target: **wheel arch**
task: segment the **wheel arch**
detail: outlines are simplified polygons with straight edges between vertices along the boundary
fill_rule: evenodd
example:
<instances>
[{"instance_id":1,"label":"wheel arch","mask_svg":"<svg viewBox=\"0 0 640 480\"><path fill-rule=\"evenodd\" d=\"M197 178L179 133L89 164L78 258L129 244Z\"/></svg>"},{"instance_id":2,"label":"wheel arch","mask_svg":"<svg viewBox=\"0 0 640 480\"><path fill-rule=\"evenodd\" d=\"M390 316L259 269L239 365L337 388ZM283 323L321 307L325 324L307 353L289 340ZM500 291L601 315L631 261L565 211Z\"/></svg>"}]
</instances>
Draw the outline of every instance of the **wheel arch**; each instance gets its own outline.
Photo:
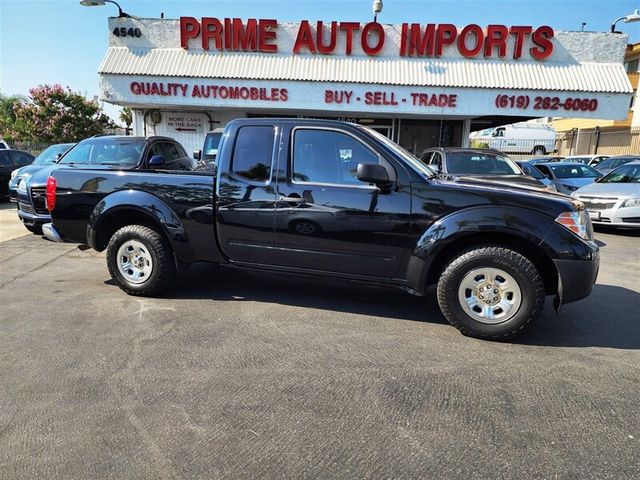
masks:
<instances>
[{"instance_id":1,"label":"wheel arch","mask_svg":"<svg viewBox=\"0 0 640 480\"><path fill-rule=\"evenodd\" d=\"M541 246L524 237L512 233L498 232L476 232L460 236L443 247L435 256L426 272L424 283L425 287L436 284L445 267L462 252L471 248L485 246L497 246L508 248L521 254L532 262L542 277L547 294L555 294L558 290L558 271L552 259Z\"/></svg>"},{"instance_id":2,"label":"wheel arch","mask_svg":"<svg viewBox=\"0 0 640 480\"><path fill-rule=\"evenodd\" d=\"M187 236L184 228L180 220L170 207L157 197L149 193L140 191L118 191L104 198L95 208L90 217L87 228L87 241L90 246L99 252L105 250L110 239L117 230L128 225L141 225L151 228L164 236L171 246L177 258L189 258L191 250L187 242Z\"/></svg>"}]
</instances>

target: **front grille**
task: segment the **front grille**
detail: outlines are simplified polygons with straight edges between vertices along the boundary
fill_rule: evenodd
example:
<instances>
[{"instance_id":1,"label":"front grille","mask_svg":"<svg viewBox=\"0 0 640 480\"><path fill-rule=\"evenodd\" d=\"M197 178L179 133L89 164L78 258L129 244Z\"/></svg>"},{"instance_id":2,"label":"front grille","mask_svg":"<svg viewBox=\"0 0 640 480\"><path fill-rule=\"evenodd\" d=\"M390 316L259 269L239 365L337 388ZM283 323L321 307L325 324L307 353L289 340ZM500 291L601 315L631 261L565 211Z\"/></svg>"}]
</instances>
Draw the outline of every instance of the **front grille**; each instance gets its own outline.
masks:
<instances>
[{"instance_id":1,"label":"front grille","mask_svg":"<svg viewBox=\"0 0 640 480\"><path fill-rule=\"evenodd\" d=\"M617 198L608 198L586 197L578 197L585 205L588 210L605 210L613 208L616 204L618 200Z\"/></svg>"},{"instance_id":2,"label":"front grille","mask_svg":"<svg viewBox=\"0 0 640 480\"><path fill-rule=\"evenodd\" d=\"M29 214L33 215L34 211L31 205L25 202L21 201L18 202L18 207L20 211Z\"/></svg>"},{"instance_id":3,"label":"front grille","mask_svg":"<svg viewBox=\"0 0 640 480\"><path fill-rule=\"evenodd\" d=\"M31 197L34 209L37 214L44 215L48 215L49 213L46 207L46 187L32 187L31 190Z\"/></svg>"}]
</instances>

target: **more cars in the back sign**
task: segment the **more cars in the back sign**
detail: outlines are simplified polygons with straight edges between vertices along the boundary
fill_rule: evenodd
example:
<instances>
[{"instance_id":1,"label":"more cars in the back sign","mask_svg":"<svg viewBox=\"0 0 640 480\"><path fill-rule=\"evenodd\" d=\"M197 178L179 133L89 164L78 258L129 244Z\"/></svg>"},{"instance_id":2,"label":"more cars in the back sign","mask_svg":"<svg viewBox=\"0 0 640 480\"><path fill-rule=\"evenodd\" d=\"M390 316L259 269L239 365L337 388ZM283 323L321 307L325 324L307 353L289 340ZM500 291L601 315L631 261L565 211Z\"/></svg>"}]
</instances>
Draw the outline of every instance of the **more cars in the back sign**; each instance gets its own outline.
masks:
<instances>
[{"instance_id":1,"label":"more cars in the back sign","mask_svg":"<svg viewBox=\"0 0 640 480\"><path fill-rule=\"evenodd\" d=\"M606 159L600 162L595 168L604 175L609 173L619 167L627 163L635 161L640 161L640 155L622 155L618 156L613 156Z\"/></svg>"},{"instance_id":2,"label":"more cars in the back sign","mask_svg":"<svg viewBox=\"0 0 640 480\"><path fill-rule=\"evenodd\" d=\"M29 153L24 151L8 149L0 149L0 198L4 198L10 196L9 181L10 183L11 173L16 169L28 165L33 161L35 157Z\"/></svg>"},{"instance_id":3,"label":"more cars in the back sign","mask_svg":"<svg viewBox=\"0 0 640 480\"><path fill-rule=\"evenodd\" d=\"M580 188L590 184L603 175L593 168L583 164L574 162L558 162L556 163L540 164L534 165L544 176L548 178L559 192L569 195Z\"/></svg>"},{"instance_id":4,"label":"more cars in the back sign","mask_svg":"<svg viewBox=\"0 0 640 480\"><path fill-rule=\"evenodd\" d=\"M574 193L573 197L579 199L585 204L593 224L640 229L640 161L634 161L619 167L596 182L580 189Z\"/></svg>"},{"instance_id":5,"label":"more cars in the back sign","mask_svg":"<svg viewBox=\"0 0 640 480\"><path fill-rule=\"evenodd\" d=\"M446 176L455 178L464 177L482 177L483 181L502 184L515 184L522 187L533 187L538 188L546 186L534 178L525 174L513 160L506 155L498 151L489 149L474 149L447 147L439 147L426 150L421 154L420 160L432 169Z\"/></svg>"},{"instance_id":6,"label":"more cars in the back sign","mask_svg":"<svg viewBox=\"0 0 640 480\"><path fill-rule=\"evenodd\" d=\"M48 165L52 164L74 145L73 143L65 143L61 144L56 144L52 145L47 148L35 158L31 164L14 170L11 174L9 185L9 194L13 202L16 201L16 191L19 183L24 179L29 177L39 170Z\"/></svg>"}]
</instances>

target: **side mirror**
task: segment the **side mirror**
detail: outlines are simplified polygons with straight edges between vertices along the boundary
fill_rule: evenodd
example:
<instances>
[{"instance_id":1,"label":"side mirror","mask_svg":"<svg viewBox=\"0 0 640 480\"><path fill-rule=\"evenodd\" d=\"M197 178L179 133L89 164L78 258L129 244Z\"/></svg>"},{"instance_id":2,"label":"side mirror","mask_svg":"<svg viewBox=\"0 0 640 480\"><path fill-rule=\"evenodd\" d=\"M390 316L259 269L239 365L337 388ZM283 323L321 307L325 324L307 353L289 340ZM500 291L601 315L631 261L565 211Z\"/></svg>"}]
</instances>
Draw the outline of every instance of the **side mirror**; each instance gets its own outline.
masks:
<instances>
[{"instance_id":1,"label":"side mirror","mask_svg":"<svg viewBox=\"0 0 640 480\"><path fill-rule=\"evenodd\" d=\"M387 170L382 165L375 163L359 163L357 167L357 179L363 182L375 184L377 186L382 189L389 188L391 184Z\"/></svg>"},{"instance_id":2,"label":"side mirror","mask_svg":"<svg viewBox=\"0 0 640 480\"><path fill-rule=\"evenodd\" d=\"M193 158L196 160L201 160L202 156L202 151L200 150L194 150L193 153Z\"/></svg>"},{"instance_id":3,"label":"side mirror","mask_svg":"<svg viewBox=\"0 0 640 480\"><path fill-rule=\"evenodd\" d=\"M148 163L148 166L152 168L158 168L163 167L166 163L165 157L161 155L153 155L150 159Z\"/></svg>"}]
</instances>

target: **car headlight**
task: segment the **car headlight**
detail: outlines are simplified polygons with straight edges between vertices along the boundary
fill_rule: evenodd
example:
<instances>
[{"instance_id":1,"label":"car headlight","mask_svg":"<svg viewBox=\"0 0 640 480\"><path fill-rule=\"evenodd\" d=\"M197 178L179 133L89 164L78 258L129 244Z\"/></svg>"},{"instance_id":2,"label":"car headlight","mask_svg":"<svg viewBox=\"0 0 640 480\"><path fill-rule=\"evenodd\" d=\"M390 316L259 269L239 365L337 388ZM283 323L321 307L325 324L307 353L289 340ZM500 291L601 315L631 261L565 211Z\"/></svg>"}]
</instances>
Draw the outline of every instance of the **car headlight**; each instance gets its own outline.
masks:
<instances>
[{"instance_id":1,"label":"car headlight","mask_svg":"<svg viewBox=\"0 0 640 480\"><path fill-rule=\"evenodd\" d=\"M579 187L563 184L562 185L562 186L570 191L576 191Z\"/></svg>"},{"instance_id":2,"label":"car headlight","mask_svg":"<svg viewBox=\"0 0 640 480\"><path fill-rule=\"evenodd\" d=\"M28 177L23 177L19 183L18 182L17 191L18 192L27 194L27 188L26 186Z\"/></svg>"},{"instance_id":3,"label":"car headlight","mask_svg":"<svg viewBox=\"0 0 640 480\"><path fill-rule=\"evenodd\" d=\"M635 197L626 200L621 204L621 208L628 207L636 207L640 206L640 197Z\"/></svg>"},{"instance_id":4,"label":"car headlight","mask_svg":"<svg viewBox=\"0 0 640 480\"><path fill-rule=\"evenodd\" d=\"M13 180L16 176L18 172L18 169L11 171L10 179Z\"/></svg>"},{"instance_id":5,"label":"car headlight","mask_svg":"<svg viewBox=\"0 0 640 480\"><path fill-rule=\"evenodd\" d=\"M584 208L578 211L566 212L561 213L555 220L555 221L585 240L593 240L593 228L587 212Z\"/></svg>"}]
</instances>

